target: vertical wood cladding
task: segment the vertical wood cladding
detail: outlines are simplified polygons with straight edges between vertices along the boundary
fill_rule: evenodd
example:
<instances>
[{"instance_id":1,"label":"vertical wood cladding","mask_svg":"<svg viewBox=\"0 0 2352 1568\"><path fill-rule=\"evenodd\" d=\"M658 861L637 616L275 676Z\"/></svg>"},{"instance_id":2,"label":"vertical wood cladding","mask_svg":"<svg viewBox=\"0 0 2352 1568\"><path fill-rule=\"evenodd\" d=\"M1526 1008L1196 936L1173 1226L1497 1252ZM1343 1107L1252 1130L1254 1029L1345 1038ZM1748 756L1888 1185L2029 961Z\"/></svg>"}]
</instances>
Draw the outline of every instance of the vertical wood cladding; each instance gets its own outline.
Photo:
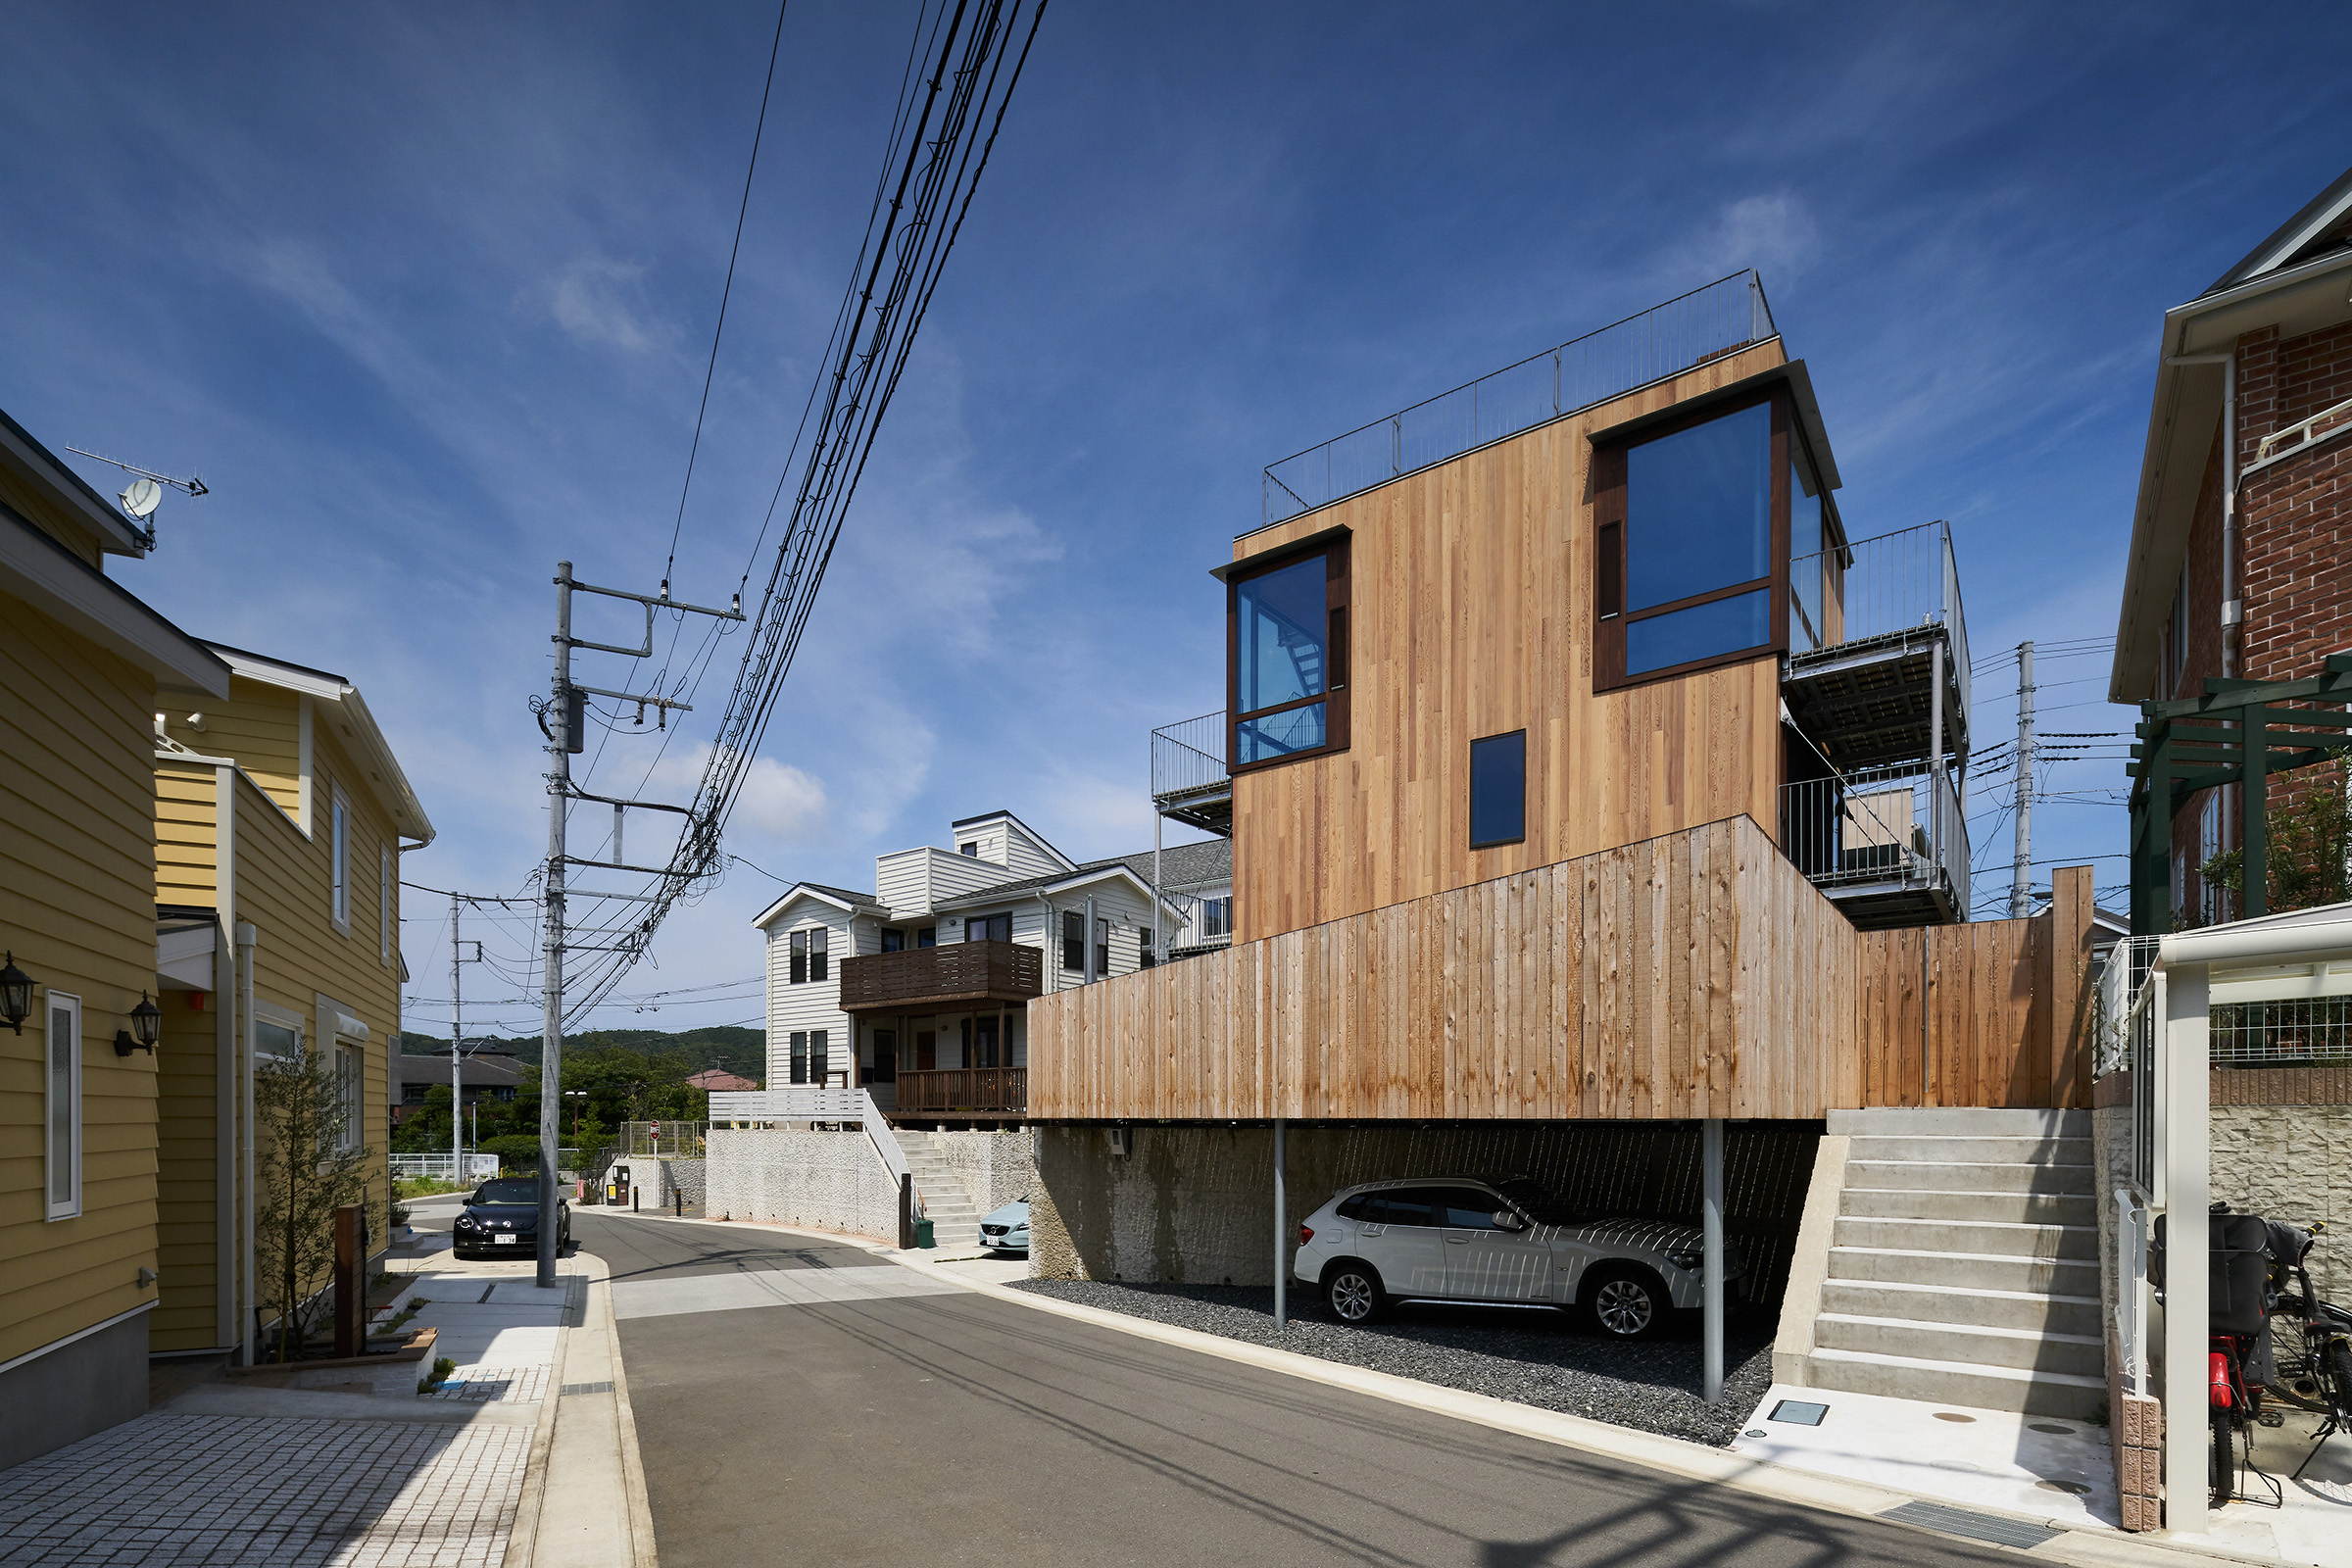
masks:
<instances>
[{"instance_id":1,"label":"vertical wood cladding","mask_svg":"<svg viewBox=\"0 0 2352 1568\"><path fill-rule=\"evenodd\" d=\"M1249 536L1236 547L1236 561L1253 559L1339 524L1350 529L1350 730L1348 749L1235 776L1235 927L1242 942L1325 923L1741 813L1773 822L1780 764L1776 662L1769 658L1595 695L1592 661L1594 597L1591 433L1785 363L1776 340ZM1469 742L1476 737L1527 729L1527 832L1524 841L1473 851L1468 846Z\"/></svg>"},{"instance_id":2,"label":"vertical wood cladding","mask_svg":"<svg viewBox=\"0 0 2352 1568\"><path fill-rule=\"evenodd\" d=\"M1868 1105L2043 1105L2073 1102L2070 1044L2054 1040L2048 986L2035 984L2052 945L2051 916L1888 932L1857 932L1743 815L1352 915L1030 1002L1029 1107L1038 1119L1806 1118ZM2088 901L2073 901L2069 918L2087 921Z\"/></svg>"}]
</instances>

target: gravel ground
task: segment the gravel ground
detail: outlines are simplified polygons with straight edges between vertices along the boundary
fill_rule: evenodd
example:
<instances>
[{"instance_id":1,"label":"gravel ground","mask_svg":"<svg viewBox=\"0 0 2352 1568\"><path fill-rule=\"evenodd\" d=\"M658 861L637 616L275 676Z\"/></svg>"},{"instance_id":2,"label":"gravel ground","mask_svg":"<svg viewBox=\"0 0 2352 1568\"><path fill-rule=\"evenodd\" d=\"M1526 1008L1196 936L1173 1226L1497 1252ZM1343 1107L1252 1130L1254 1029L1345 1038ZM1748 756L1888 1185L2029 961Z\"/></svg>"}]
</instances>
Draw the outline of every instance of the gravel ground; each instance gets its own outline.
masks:
<instances>
[{"instance_id":1,"label":"gravel ground","mask_svg":"<svg viewBox=\"0 0 2352 1568\"><path fill-rule=\"evenodd\" d=\"M1367 1328L1342 1327L1294 1291L1292 1324L1278 1335L1272 1321L1272 1287L1123 1284L1092 1281L1026 1280L1014 1287L1081 1304L1651 1432L1725 1447L1745 1426L1771 1383L1772 1312L1736 1313L1727 1329L1724 1401L1709 1407L1699 1396L1702 1357L1695 1312L1652 1341L1633 1345L1603 1341L1569 1317L1525 1310L1409 1304L1398 1306L1389 1321Z\"/></svg>"}]
</instances>

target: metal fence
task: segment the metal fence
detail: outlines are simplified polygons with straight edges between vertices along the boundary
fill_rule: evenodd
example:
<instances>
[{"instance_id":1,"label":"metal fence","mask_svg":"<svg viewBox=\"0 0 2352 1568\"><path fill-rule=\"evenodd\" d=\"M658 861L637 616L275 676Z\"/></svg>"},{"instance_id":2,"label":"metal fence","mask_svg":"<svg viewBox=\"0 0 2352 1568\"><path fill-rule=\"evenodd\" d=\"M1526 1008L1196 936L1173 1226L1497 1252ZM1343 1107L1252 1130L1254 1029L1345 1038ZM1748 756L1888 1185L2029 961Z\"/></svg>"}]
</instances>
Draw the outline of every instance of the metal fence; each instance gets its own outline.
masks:
<instances>
[{"instance_id":1,"label":"metal fence","mask_svg":"<svg viewBox=\"0 0 2352 1568\"><path fill-rule=\"evenodd\" d=\"M1226 712L1220 710L1152 730L1151 750L1151 790L1156 799L1185 795L1225 783L1228 779L1226 725Z\"/></svg>"},{"instance_id":2,"label":"metal fence","mask_svg":"<svg viewBox=\"0 0 2352 1568\"><path fill-rule=\"evenodd\" d=\"M1947 627L1963 710L1971 701L1970 659L1956 565L1948 522L1937 521L1868 538L1839 549L1797 558L1791 562L1791 583L1819 582L1823 624L1816 628L1819 648L1848 644L1939 624ZM1792 648L1801 654L1805 640L1792 612Z\"/></svg>"},{"instance_id":3,"label":"metal fence","mask_svg":"<svg viewBox=\"0 0 2352 1568\"><path fill-rule=\"evenodd\" d=\"M1269 466L1262 474L1263 525L1284 520L1773 337L1777 332L1758 275L1751 270L1731 275Z\"/></svg>"},{"instance_id":4,"label":"metal fence","mask_svg":"<svg viewBox=\"0 0 2352 1568\"><path fill-rule=\"evenodd\" d=\"M698 1158L704 1156L708 1123L700 1121L624 1122L619 1138L613 1147L614 1157L650 1156L664 1155Z\"/></svg>"},{"instance_id":5,"label":"metal fence","mask_svg":"<svg viewBox=\"0 0 2352 1568\"><path fill-rule=\"evenodd\" d=\"M1946 771L1899 766L1865 770L1783 785L1781 804L1783 853L1817 886L1829 889L1889 883L1917 889L1948 888L1956 908L1969 908L1971 856L1966 817Z\"/></svg>"},{"instance_id":6,"label":"metal fence","mask_svg":"<svg viewBox=\"0 0 2352 1568\"><path fill-rule=\"evenodd\" d=\"M2223 1004L2211 1009L2211 1060L2215 1066L2332 1066L2352 1064L2352 996L2336 995Z\"/></svg>"},{"instance_id":7,"label":"metal fence","mask_svg":"<svg viewBox=\"0 0 2352 1568\"><path fill-rule=\"evenodd\" d=\"M389 1156L392 1177L397 1180L421 1179L460 1183L495 1178L500 1173L501 1159L496 1153L470 1152L463 1156L463 1174L459 1174L461 1156L453 1154L393 1154Z\"/></svg>"}]
</instances>

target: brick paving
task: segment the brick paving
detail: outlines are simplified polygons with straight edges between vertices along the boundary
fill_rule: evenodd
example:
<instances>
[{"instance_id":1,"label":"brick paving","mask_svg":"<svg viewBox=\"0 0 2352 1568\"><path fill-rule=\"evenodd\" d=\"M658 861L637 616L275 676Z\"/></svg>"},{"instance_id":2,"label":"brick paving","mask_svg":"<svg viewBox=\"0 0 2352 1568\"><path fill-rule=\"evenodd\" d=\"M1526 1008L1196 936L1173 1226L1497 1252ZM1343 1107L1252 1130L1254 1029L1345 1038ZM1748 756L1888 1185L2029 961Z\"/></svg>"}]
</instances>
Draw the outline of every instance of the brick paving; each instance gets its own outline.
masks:
<instances>
[{"instance_id":1,"label":"brick paving","mask_svg":"<svg viewBox=\"0 0 2352 1568\"><path fill-rule=\"evenodd\" d=\"M476 1365L462 1367L429 1396L436 1399L486 1402L537 1403L544 1400L549 1370L546 1365L520 1366L494 1366Z\"/></svg>"},{"instance_id":2,"label":"brick paving","mask_svg":"<svg viewBox=\"0 0 2352 1568\"><path fill-rule=\"evenodd\" d=\"M529 1427L158 1414L147 1415L0 1474L0 1564L43 1564L50 1568L130 1568L134 1565L317 1565L320 1568L487 1568L501 1558L514 1524L532 1437Z\"/></svg>"}]
</instances>

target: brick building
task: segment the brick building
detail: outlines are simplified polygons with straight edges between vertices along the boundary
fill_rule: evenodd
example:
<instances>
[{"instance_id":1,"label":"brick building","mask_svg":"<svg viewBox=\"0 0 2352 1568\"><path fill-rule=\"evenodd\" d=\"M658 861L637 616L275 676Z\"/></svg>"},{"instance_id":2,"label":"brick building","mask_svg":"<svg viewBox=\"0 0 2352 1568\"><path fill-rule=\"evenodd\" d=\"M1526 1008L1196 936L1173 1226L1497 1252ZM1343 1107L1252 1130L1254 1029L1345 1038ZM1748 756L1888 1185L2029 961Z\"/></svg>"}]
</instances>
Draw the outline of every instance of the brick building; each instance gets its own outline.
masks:
<instances>
[{"instance_id":1,"label":"brick building","mask_svg":"<svg viewBox=\"0 0 2352 1568\"><path fill-rule=\"evenodd\" d=\"M2166 313L2111 676L2110 701L2126 703L2195 696L2210 678L2282 682L2315 673L2325 656L2352 648L2352 171L2348 171L2198 297ZM2234 917L2221 890L2207 887L2198 869L2211 856L2237 847L2235 786L2202 791L2183 806L2173 820L2171 897L2180 918L2202 922ZM2315 781L2311 770L2273 777L2268 788L2274 813Z\"/></svg>"}]
</instances>

